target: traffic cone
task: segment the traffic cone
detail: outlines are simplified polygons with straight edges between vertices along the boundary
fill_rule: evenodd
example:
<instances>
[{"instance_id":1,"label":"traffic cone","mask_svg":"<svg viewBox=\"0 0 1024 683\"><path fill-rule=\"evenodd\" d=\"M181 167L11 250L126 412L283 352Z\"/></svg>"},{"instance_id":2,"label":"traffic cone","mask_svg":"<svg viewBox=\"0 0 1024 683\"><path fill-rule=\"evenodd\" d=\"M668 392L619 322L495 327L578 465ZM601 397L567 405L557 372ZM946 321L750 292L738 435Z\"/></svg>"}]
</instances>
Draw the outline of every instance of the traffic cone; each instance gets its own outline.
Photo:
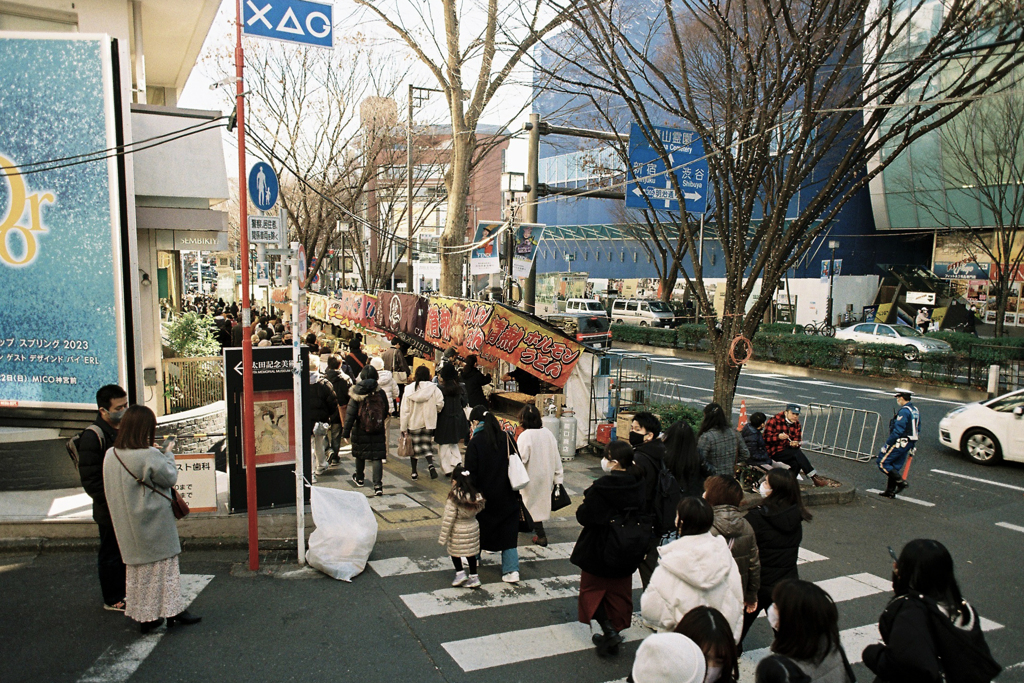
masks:
<instances>
[{"instance_id":1,"label":"traffic cone","mask_svg":"<svg viewBox=\"0 0 1024 683\"><path fill-rule=\"evenodd\" d=\"M745 404L745 400L741 400L741 404L738 424L737 431L742 431L748 422L747 409Z\"/></svg>"}]
</instances>

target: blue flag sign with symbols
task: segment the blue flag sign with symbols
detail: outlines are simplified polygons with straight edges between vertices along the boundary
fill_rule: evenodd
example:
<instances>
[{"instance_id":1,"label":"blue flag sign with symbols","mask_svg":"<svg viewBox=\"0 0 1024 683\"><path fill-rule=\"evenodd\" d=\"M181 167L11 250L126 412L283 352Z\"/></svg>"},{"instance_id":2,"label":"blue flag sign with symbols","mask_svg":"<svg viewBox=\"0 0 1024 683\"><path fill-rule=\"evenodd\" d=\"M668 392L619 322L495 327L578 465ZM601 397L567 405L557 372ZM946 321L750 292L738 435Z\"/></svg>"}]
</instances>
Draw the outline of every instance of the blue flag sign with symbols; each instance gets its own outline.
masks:
<instances>
[{"instance_id":1,"label":"blue flag sign with symbols","mask_svg":"<svg viewBox=\"0 0 1024 683\"><path fill-rule=\"evenodd\" d=\"M254 205L262 211L268 211L275 205L278 198L279 186L277 177L271 166L264 162L258 162L251 168L248 179L248 185L249 195Z\"/></svg>"},{"instance_id":2,"label":"blue flag sign with symbols","mask_svg":"<svg viewBox=\"0 0 1024 683\"><path fill-rule=\"evenodd\" d=\"M333 48L333 5L303 0L243 0L243 34L329 48Z\"/></svg>"},{"instance_id":3,"label":"blue flag sign with symbols","mask_svg":"<svg viewBox=\"0 0 1024 683\"><path fill-rule=\"evenodd\" d=\"M679 212L680 208L677 194L672 185L668 170L658 151L653 147L640 126L632 123L629 140L629 175L626 188L626 206L634 208L652 208L662 211ZM708 165L704 157L703 140L692 131L660 127L654 127L654 131L667 153L671 171L676 177L685 200L685 210L690 213L703 214L707 209L708 179Z\"/></svg>"}]
</instances>

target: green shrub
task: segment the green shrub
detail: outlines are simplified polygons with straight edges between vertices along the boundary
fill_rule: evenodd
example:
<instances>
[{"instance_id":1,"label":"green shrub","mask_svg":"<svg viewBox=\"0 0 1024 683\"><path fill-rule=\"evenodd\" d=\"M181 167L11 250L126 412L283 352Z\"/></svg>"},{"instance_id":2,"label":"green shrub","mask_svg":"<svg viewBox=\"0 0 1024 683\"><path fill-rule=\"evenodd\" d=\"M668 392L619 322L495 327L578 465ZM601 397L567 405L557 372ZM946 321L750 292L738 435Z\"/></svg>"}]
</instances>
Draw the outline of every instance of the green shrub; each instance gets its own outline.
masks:
<instances>
[{"instance_id":1,"label":"green shrub","mask_svg":"<svg viewBox=\"0 0 1024 683\"><path fill-rule=\"evenodd\" d=\"M649 328L648 343L655 346L673 348L676 346L677 336L676 330L668 328Z\"/></svg>"},{"instance_id":2,"label":"green shrub","mask_svg":"<svg viewBox=\"0 0 1024 683\"><path fill-rule=\"evenodd\" d=\"M854 353L862 357L865 371L871 374L887 374L887 370L891 372L900 373L905 372L908 361L904 358L905 350L903 346L891 344L855 344Z\"/></svg>"},{"instance_id":3,"label":"green shrub","mask_svg":"<svg viewBox=\"0 0 1024 683\"><path fill-rule=\"evenodd\" d=\"M933 381L940 381L953 378L966 370L967 360L962 353L935 353L923 354L920 358L921 378Z\"/></svg>"},{"instance_id":4,"label":"green shrub","mask_svg":"<svg viewBox=\"0 0 1024 683\"><path fill-rule=\"evenodd\" d=\"M694 433L697 432L703 418L702 410L694 406L683 403L651 403L645 408L658 416L661 423L662 431L667 430L669 426L681 420L687 421L693 429Z\"/></svg>"},{"instance_id":5,"label":"green shrub","mask_svg":"<svg viewBox=\"0 0 1024 683\"><path fill-rule=\"evenodd\" d=\"M216 325L211 315L202 316L192 311L184 314L167 324L167 337L169 346L181 357L202 357L219 355L221 350L220 345L215 338Z\"/></svg>"},{"instance_id":6,"label":"green shrub","mask_svg":"<svg viewBox=\"0 0 1024 683\"><path fill-rule=\"evenodd\" d=\"M772 334L758 334L753 341L755 359L768 360L805 367L816 367L828 369L843 367L848 343L828 337L787 334L782 335Z\"/></svg>"},{"instance_id":7,"label":"green shrub","mask_svg":"<svg viewBox=\"0 0 1024 683\"><path fill-rule=\"evenodd\" d=\"M708 332L708 327L704 324L697 324L692 323L679 325L675 330L677 347L692 350L697 350L704 349L709 347L707 336Z\"/></svg>"},{"instance_id":8,"label":"green shrub","mask_svg":"<svg viewBox=\"0 0 1024 683\"><path fill-rule=\"evenodd\" d=\"M769 324L762 324L759 328L759 334L803 334L803 326L790 323L771 323Z\"/></svg>"},{"instance_id":9,"label":"green shrub","mask_svg":"<svg viewBox=\"0 0 1024 683\"><path fill-rule=\"evenodd\" d=\"M615 341L621 341L627 343L646 344L648 340L648 333L651 328L637 326L624 324L612 324L610 328L612 333L612 339Z\"/></svg>"}]
</instances>

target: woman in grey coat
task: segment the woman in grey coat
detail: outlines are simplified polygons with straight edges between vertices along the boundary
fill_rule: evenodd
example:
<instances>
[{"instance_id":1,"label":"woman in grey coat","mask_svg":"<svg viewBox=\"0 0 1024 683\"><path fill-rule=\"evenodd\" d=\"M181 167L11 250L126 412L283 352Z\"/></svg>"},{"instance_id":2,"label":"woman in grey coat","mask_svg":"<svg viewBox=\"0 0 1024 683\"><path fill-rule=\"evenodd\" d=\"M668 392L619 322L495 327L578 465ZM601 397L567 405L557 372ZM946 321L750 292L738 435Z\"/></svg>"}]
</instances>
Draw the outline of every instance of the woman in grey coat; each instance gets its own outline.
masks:
<instances>
[{"instance_id":1,"label":"woman in grey coat","mask_svg":"<svg viewBox=\"0 0 1024 683\"><path fill-rule=\"evenodd\" d=\"M128 408L122 419L114 445L103 460L104 489L118 543L127 569L126 594L126 616L140 622L142 633L147 633L160 626L166 617L168 626L194 624L202 619L186 611L181 592L178 557L181 549L171 503L177 472L173 454L155 448L156 417L148 407L137 405Z\"/></svg>"}]
</instances>

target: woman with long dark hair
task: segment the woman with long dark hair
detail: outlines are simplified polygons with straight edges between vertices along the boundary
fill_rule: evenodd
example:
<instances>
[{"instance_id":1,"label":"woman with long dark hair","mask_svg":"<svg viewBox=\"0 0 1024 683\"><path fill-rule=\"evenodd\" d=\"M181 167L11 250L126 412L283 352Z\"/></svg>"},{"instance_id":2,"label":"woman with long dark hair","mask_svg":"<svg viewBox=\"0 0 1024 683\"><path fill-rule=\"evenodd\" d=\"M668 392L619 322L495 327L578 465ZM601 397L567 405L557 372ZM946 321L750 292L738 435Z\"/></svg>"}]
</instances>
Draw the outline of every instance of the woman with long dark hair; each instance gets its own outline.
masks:
<instances>
[{"instance_id":1,"label":"woman with long dark hair","mask_svg":"<svg viewBox=\"0 0 1024 683\"><path fill-rule=\"evenodd\" d=\"M757 595L757 606L745 612L743 632L738 643L742 646L743 640L758 615L772 604L772 593L776 584L787 579L798 579L797 561L800 544L802 540L802 523L812 519L812 515L803 504L799 486L792 471L780 468L771 469L759 490L764 499L763 503L747 513L746 518L754 531L760 559L760 585Z\"/></svg>"},{"instance_id":2,"label":"woman with long dark hair","mask_svg":"<svg viewBox=\"0 0 1024 683\"><path fill-rule=\"evenodd\" d=\"M983 635L977 611L964 600L955 577L953 559L945 546L935 540L917 539L905 545L893 567L893 586L895 595L879 619L879 629L884 644L871 644L863 652L863 663L876 674L878 683L907 683L947 681L989 681L1002 670L992 657Z\"/></svg>"},{"instance_id":3,"label":"woman with long dark hair","mask_svg":"<svg viewBox=\"0 0 1024 683\"><path fill-rule=\"evenodd\" d=\"M443 407L438 417L433 440L439 445L439 453L441 468L448 476L462 460L458 447L459 441L469 438L469 424L465 410L469 404L465 389L459 381L457 371L453 363L449 361L441 366L438 372L438 385L443 397Z\"/></svg>"},{"instance_id":4,"label":"woman with long dark hair","mask_svg":"<svg viewBox=\"0 0 1024 683\"><path fill-rule=\"evenodd\" d=\"M103 477L105 496L126 570L126 616L140 622L141 633L147 633L160 626L166 617L168 626L194 624L202 619L187 612L181 594L179 560L181 548L171 502L178 473L173 455L168 448L161 450L155 447L156 417L148 407L135 405L128 408L120 422L113 448L108 450L103 463Z\"/></svg>"},{"instance_id":5,"label":"woman with long dark hair","mask_svg":"<svg viewBox=\"0 0 1024 683\"><path fill-rule=\"evenodd\" d=\"M750 457L745 443L733 427L721 406L716 403L709 403L704 410L704 416L698 434L698 453L710 466L715 475L734 476L737 460L745 461Z\"/></svg>"},{"instance_id":6,"label":"woman with long dark hair","mask_svg":"<svg viewBox=\"0 0 1024 683\"><path fill-rule=\"evenodd\" d=\"M703 484L706 474L702 466L702 462L697 450L697 439L690 424L685 420L680 420L672 425L666 430L664 439L665 445L665 455L663 461L665 465L674 476L681 489L683 497L692 496L701 496L703 492Z\"/></svg>"},{"instance_id":7,"label":"woman with long dark hair","mask_svg":"<svg viewBox=\"0 0 1024 683\"><path fill-rule=\"evenodd\" d=\"M461 381L465 387L469 404L472 408L478 405L488 406L487 400L483 391L483 387L490 384L492 380L492 376L484 373L477 368L478 358L476 355L471 355L466 358L465 364L459 376Z\"/></svg>"},{"instance_id":8,"label":"woman with long dark hair","mask_svg":"<svg viewBox=\"0 0 1024 683\"><path fill-rule=\"evenodd\" d=\"M476 406L471 410L470 419L472 434L466 449L465 467L470 473L472 483L487 502L485 508L476 515L480 528L480 545L483 550L502 553L502 580L507 583L517 583L519 579L519 567L517 547L521 498L518 492L513 490L508 475L509 457L518 457L514 440L503 430L495 417L483 406Z\"/></svg>"},{"instance_id":9,"label":"woman with long dark hair","mask_svg":"<svg viewBox=\"0 0 1024 683\"><path fill-rule=\"evenodd\" d=\"M736 683L739 678L737 647L732 629L723 614L715 608L707 606L700 606L689 611L674 629L675 632L686 636L696 643L703 653L706 661L706 675L703 683Z\"/></svg>"},{"instance_id":10,"label":"woman with long dark hair","mask_svg":"<svg viewBox=\"0 0 1024 683\"><path fill-rule=\"evenodd\" d=\"M811 683L854 683L856 679L841 645L838 626L838 611L832 598L820 587L810 582L798 580L785 580L775 586L772 593L773 603L768 612L768 620L775 632L775 638L771 646L772 653L789 658L810 678Z\"/></svg>"}]
</instances>

